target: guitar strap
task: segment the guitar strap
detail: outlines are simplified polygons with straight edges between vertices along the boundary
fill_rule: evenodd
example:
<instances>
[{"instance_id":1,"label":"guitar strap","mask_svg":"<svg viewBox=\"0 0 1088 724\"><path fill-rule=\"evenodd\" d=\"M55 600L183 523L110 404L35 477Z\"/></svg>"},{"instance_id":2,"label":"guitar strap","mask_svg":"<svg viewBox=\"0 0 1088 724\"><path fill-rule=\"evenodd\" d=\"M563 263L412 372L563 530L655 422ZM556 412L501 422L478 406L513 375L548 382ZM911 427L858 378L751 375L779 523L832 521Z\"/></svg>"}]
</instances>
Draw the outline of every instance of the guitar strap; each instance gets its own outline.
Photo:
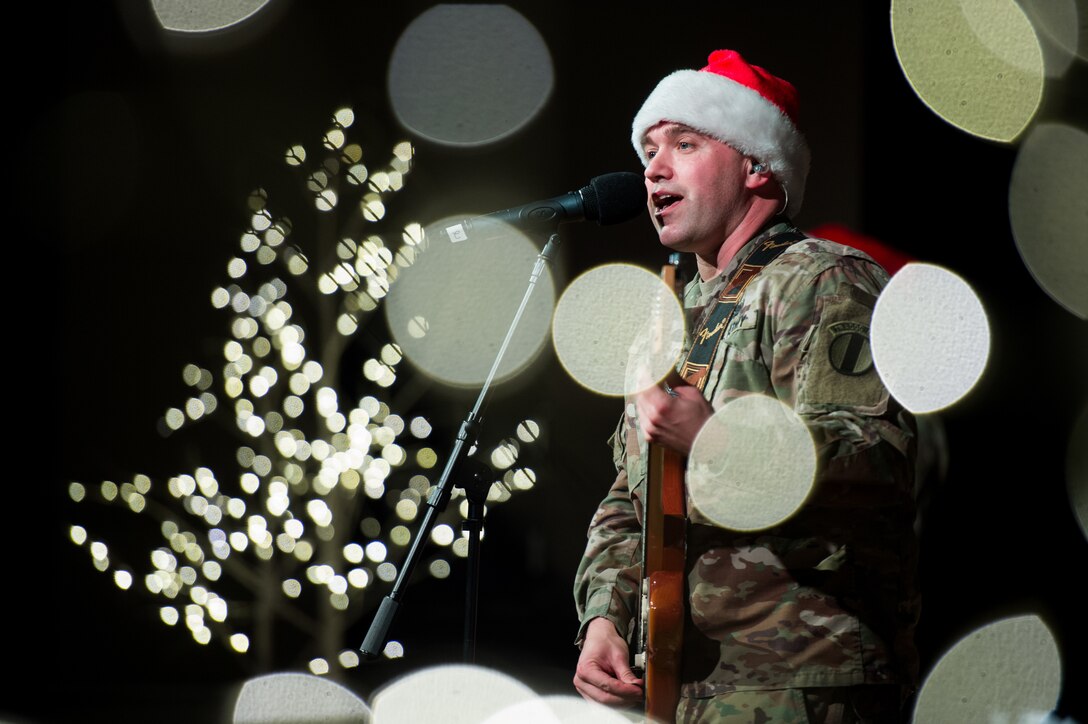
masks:
<instances>
[{"instance_id":1,"label":"guitar strap","mask_svg":"<svg viewBox=\"0 0 1088 724\"><path fill-rule=\"evenodd\" d=\"M774 235L755 245L744 260L737 268L720 293L708 303L693 334L691 347L680 369L680 376L702 391L706 383L706 378L719 344L748 283L787 248L806 236L796 230L790 229Z\"/></svg>"}]
</instances>

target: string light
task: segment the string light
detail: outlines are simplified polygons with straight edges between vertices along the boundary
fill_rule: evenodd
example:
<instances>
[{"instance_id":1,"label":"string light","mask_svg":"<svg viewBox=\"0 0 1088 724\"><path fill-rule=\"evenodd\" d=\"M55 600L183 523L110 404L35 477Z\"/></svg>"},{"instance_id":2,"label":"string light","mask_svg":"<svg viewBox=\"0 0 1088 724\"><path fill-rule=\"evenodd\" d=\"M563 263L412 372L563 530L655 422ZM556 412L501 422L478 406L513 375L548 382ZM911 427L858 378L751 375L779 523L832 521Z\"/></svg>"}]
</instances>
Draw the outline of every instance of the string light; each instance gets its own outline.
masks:
<instances>
[{"instance_id":1,"label":"string light","mask_svg":"<svg viewBox=\"0 0 1088 724\"><path fill-rule=\"evenodd\" d=\"M181 630L198 646L217 642L238 656L256 656L277 629L261 629L265 621L317 619L307 608L327 605L344 612L376 603L380 594L372 589L395 581L415 532L407 525L416 520L432 482L421 472L442 463L434 448L420 446L435 430L424 416L403 414L382 398L401 380L404 351L392 341L374 346L360 370L371 390L354 401L339 387L342 361L350 337L365 327L401 272L423 252L422 226L413 221L391 235L381 233L393 195L403 189L416 152L408 141L396 143L387 161L364 159L363 148L350 138L355 116L351 108L340 108L317 146L292 145L283 155L284 166L294 174L314 216L332 219L361 214L367 233L337 233L328 241L329 255L294 235L295 222L278 212L282 203L260 187L246 197L247 218L232 255L220 269L224 277L207 299L226 319L217 359L186 364L180 372L185 391L178 404L166 405L159 427L166 436L194 434L216 416L235 434L234 469L200 465L158 481L142 474L119 482L69 483L68 494L74 505L105 504L139 519L154 519L160 540L134 554L103 539L113 531L83 521L69 526L65 533L118 588L149 597L163 625ZM360 663L354 650L337 650L310 660L309 671L325 676L333 665L348 669ZM292 299L316 291L336 308L331 314L308 320ZM435 541L460 556L456 509L437 527ZM270 599L255 574L261 562L275 560L280 578ZM426 566L436 579L450 576L450 561L439 557ZM403 656L403 646L390 641L385 656ZM504 439L503 448L528 442L521 434Z\"/></svg>"}]
</instances>

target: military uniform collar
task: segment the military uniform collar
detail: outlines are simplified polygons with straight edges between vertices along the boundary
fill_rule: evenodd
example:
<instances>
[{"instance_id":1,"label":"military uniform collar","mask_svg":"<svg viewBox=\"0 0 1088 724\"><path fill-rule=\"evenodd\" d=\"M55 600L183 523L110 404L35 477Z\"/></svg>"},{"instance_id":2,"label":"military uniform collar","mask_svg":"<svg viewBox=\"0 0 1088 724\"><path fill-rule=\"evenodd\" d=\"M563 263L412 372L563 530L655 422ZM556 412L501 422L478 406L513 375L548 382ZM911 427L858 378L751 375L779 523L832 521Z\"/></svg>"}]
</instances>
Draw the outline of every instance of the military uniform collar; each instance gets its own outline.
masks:
<instances>
[{"instance_id":1,"label":"military uniform collar","mask_svg":"<svg viewBox=\"0 0 1088 724\"><path fill-rule=\"evenodd\" d=\"M795 229L791 220L784 215L779 214L772 217L744 246L740 248L730 261L718 275L706 281L703 286L703 290L709 291L716 288L729 279L742 261L747 258L755 246L778 234Z\"/></svg>"}]
</instances>

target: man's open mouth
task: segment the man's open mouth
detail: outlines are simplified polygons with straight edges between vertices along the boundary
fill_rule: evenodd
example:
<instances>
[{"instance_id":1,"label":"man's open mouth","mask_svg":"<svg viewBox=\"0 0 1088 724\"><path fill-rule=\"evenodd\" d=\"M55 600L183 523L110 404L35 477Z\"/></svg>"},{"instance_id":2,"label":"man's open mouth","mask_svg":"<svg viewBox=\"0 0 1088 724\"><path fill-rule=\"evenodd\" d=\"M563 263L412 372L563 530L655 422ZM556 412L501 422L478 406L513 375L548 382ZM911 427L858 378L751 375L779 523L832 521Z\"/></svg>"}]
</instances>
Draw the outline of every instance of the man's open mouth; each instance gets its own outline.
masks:
<instances>
[{"instance_id":1,"label":"man's open mouth","mask_svg":"<svg viewBox=\"0 0 1088 724\"><path fill-rule=\"evenodd\" d=\"M665 193L656 193L652 196L655 212L655 214L660 215L664 210L682 199L682 196Z\"/></svg>"}]
</instances>

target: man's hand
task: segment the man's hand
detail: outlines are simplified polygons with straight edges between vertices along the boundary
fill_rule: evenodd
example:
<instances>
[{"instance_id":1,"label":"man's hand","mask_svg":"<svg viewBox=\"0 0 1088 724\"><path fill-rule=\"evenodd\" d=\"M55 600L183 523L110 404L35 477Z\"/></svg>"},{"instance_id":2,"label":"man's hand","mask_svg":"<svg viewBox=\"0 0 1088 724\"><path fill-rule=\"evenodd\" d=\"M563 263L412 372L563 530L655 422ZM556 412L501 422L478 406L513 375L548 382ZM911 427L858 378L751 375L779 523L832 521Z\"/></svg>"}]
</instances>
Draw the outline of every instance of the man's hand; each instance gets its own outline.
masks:
<instances>
[{"instance_id":1,"label":"man's hand","mask_svg":"<svg viewBox=\"0 0 1088 724\"><path fill-rule=\"evenodd\" d=\"M620 637L613 624L605 618L595 618L588 625L574 680L575 687L584 698L611 706L627 706L640 702L643 696L643 680L635 676L628 665L629 652L626 642Z\"/></svg>"},{"instance_id":2,"label":"man's hand","mask_svg":"<svg viewBox=\"0 0 1088 724\"><path fill-rule=\"evenodd\" d=\"M713 413L713 409L697 387L681 382L673 375L669 382L673 395L658 386L651 386L637 396L636 404L641 430L648 441L670 448L686 456L690 453L692 445L698 433Z\"/></svg>"}]
</instances>

